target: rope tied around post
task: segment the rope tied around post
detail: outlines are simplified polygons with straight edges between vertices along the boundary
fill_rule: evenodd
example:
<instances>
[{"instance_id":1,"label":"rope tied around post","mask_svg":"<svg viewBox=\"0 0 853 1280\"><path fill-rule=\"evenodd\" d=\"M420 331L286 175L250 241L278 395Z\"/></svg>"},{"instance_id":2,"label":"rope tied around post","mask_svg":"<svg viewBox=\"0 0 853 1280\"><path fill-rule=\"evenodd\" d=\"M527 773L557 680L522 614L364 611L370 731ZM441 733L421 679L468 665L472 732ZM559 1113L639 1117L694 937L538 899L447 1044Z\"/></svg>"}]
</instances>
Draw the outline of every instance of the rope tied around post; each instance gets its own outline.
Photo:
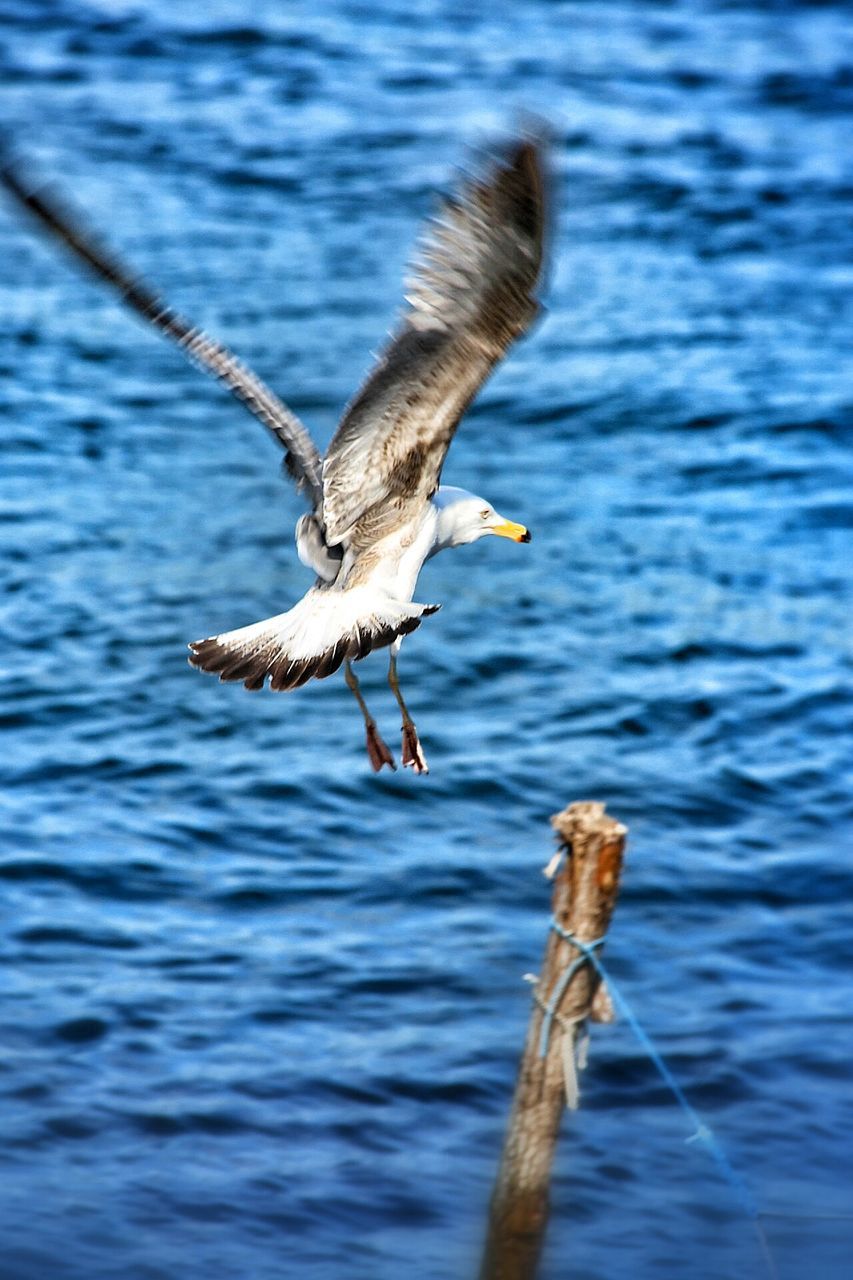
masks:
<instances>
[{"instance_id":1,"label":"rope tied around post","mask_svg":"<svg viewBox=\"0 0 853 1280\"><path fill-rule=\"evenodd\" d=\"M521 1060L507 1135L490 1207L490 1222L480 1273L481 1280L530 1280L534 1275L548 1215L548 1187L561 1116L566 1105L577 1106L577 1068L583 1065L583 1024L602 1015L596 1003L603 988L597 970L589 960L605 937L616 901L627 828L608 815L600 802L577 802L552 819L562 851L551 863L554 874L551 911L554 922L564 922L549 931L536 985L527 1038ZM574 945L580 954L567 953L567 945ZM591 940L578 947L576 936ZM563 1034L553 1036L555 1022Z\"/></svg>"},{"instance_id":2,"label":"rope tied around post","mask_svg":"<svg viewBox=\"0 0 853 1280\"><path fill-rule=\"evenodd\" d=\"M539 1056L541 1060L547 1057L553 1025L557 1024L563 1032L560 1043L566 1107L571 1111L577 1110L580 1100L579 1073L586 1065L589 1037L587 1025L592 1009L581 1011L572 1016L565 1016L559 1012L559 1007L575 975L584 964L590 961L589 951L604 945L604 936L582 944L554 918L550 927L564 940L577 947L581 953L568 964L555 984L548 1000L544 1000L537 986L533 992L533 999L543 1013L539 1042Z\"/></svg>"},{"instance_id":3,"label":"rope tied around post","mask_svg":"<svg viewBox=\"0 0 853 1280\"><path fill-rule=\"evenodd\" d=\"M661 1054L602 961L600 953L615 905L627 828L607 816L603 805L593 802L575 803L553 819L562 848L549 865L549 877L556 872L548 937L539 976L534 979L533 1004L503 1154L491 1201L489 1226L479 1280L531 1280L535 1275L548 1215L548 1185L561 1113L576 1098L577 1066L583 1066L579 1027L587 1021L610 1021L615 1008L636 1037L689 1122L687 1143L700 1145L710 1154L752 1227L768 1280L779 1280L779 1273L764 1226L762 1213L710 1127L695 1110ZM554 1022L561 1028L560 1044L553 1035ZM566 945L575 949L577 955L566 954Z\"/></svg>"},{"instance_id":4,"label":"rope tied around post","mask_svg":"<svg viewBox=\"0 0 853 1280\"><path fill-rule=\"evenodd\" d=\"M735 1197L746 1218L751 1221L764 1266L770 1280L778 1280L779 1273L762 1220L763 1216L743 1179L735 1169L712 1129L696 1111L656 1045L596 952L603 939L585 943L560 925L558 921L552 920L551 927L558 935L582 952L574 964L581 960L589 962L606 985L616 1009L622 1016L689 1122L692 1131L685 1140L685 1144L700 1144L707 1150Z\"/></svg>"},{"instance_id":5,"label":"rope tied around post","mask_svg":"<svg viewBox=\"0 0 853 1280\"><path fill-rule=\"evenodd\" d=\"M544 1001L538 991L534 992L534 997L542 1009L544 1014L540 1030L539 1047L539 1058L544 1058L547 1054L552 1027L555 1020L562 1021L557 1011L565 993L574 976L583 965L588 963L592 964L592 956L594 949L602 946L606 938L600 937L586 943L580 941L570 931L563 929L556 919L552 919L550 927L557 935L576 948L580 953L566 968L555 985L548 1000ZM570 1026L584 1020L585 1014L571 1020Z\"/></svg>"}]
</instances>

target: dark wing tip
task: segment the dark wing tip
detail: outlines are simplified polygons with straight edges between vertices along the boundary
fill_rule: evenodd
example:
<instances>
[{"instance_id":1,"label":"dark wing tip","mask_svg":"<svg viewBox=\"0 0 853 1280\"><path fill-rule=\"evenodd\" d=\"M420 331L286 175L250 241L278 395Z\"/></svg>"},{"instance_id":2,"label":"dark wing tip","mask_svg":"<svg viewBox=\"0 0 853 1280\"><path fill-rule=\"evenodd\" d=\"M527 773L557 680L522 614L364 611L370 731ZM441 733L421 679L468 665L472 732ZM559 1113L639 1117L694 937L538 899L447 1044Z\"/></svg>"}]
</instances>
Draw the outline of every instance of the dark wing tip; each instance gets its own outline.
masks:
<instances>
[{"instance_id":1,"label":"dark wing tip","mask_svg":"<svg viewBox=\"0 0 853 1280\"><path fill-rule=\"evenodd\" d=\"M529 186L536 187L541 181L545 153L543 140L523 137L513 141L510 145L505 160L505 169L515 174Z\"/></svg>"},{"instance_id":2,"label":"dark wing tip","mask_svg":"<svg viewBox=\"0 0 853 1280\"><path fill-rule=\"evenodd\" d=\"M510 141L503 150L496 179L496 185L508 223L531 248L537 267L541 266L548 229L548 222L551 204L548 157L550 148L549 137L541 123L534 131L532 126Z\"/></svg>"}]
</instances>

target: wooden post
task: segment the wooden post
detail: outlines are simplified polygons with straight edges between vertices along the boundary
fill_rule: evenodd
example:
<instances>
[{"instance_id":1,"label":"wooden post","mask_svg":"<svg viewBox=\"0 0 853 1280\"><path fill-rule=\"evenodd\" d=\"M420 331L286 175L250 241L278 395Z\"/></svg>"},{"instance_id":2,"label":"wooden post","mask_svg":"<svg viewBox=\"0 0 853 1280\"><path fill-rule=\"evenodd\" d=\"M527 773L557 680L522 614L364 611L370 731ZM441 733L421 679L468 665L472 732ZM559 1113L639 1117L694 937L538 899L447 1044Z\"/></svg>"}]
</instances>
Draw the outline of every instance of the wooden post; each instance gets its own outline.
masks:
<instances>
[{"instance_id":1,"label":"wooden post","mask_svg":"<svg viewBox=\"0 0 853 1280\"><path fill-rule=\"evenodd\" d=\"M520 1067L505 1144L491 1202L488 1232L479 1280L534 1280L549 1210L548 1187L559 1125L566 1097L566 1061L574 1062L576 1041L585 1020L610 1021L613 1013L597 972L589 962L580 963L558 1001L543 1057L541 1042L545 1010L570 966L584 953L550 928ZM590 943L605 936L617 897L627 828L606 815L603 803L578 801L551 819L566 857L554 881L552 907L555 923L582 942Z\"/></svg>"}]
</instances>

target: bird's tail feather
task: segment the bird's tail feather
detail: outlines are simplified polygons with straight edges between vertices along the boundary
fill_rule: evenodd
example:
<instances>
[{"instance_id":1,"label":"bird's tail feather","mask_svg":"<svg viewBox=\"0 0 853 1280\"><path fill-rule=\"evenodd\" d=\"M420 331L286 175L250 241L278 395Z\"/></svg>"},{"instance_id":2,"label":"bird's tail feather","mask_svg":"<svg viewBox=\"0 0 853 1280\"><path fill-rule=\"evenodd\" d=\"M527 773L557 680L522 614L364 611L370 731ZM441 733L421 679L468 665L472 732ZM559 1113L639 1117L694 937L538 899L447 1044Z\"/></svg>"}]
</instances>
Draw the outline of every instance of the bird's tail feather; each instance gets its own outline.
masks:
<instances>
[{"instance_id":1,"label":"bird's tail feather","mask_svg":"<svg viewBox=\"0 0 853 1280\"><path fill-rule=\"evenodd\" d=\"M314 587L290 611L238 629L191 643L190 665L219 676L221 681L242 681L247 689L261 689L269 676L271 689L282 691L298 688L312 678L323 678L334 673L346 659L355 660L418 628L422 618L436 611L440 606L398 601L363 586L344 591Z\"/></svg>"}]
</instances>

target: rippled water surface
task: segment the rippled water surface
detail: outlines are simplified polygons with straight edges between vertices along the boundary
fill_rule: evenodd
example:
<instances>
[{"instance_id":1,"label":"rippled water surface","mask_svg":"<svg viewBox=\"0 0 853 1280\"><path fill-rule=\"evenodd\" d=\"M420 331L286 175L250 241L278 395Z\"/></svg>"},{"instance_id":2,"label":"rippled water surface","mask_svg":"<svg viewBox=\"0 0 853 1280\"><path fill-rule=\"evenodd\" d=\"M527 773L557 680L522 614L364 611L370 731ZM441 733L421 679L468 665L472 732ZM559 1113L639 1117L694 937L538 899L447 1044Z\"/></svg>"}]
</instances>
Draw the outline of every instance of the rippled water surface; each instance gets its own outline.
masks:
<instances>
[{"instance_id":1,"label":"rippled water surface","mask_svg":"<svg viewBox=\"0 0 853 1280\"><path fill-rule=\"evenodd\" d=\"M279 476L276 449L243 411L0 207L2 693L3 1115L0 1234L1 1280L279 1280L434 1280L473 1275L528 1007L522 974L538 965L547 919L548 815L574 798L601 798L632 830L625 881L607 961L763 1211L781 1276L845 1277L851 1237L851 703L850 540L851 24L843 6L708 2L441 4L436 0L205 4L1 0L0 118L18 144L184 312L231 344L304 416L323 444L391 323L415 230L467 148L529 108L553 121L558 220L546 319L489 383L453 445L444 479L474 489L535 531L530 548L488 540L430 563L419 592L446 607L405 643L400 666L433 769L428 779L369 774L357 710L340 678L285 696L221 686L185 665L186 641L285 609L309 583L291 548L298 501ZM581 1112L564 1127L543 1280L737 1280L764 1275L748 1219L624 1026L595 1029ZM380 658L363 664L364 687L390 741L398 723Z\"/></svg>"}]
</instances>

